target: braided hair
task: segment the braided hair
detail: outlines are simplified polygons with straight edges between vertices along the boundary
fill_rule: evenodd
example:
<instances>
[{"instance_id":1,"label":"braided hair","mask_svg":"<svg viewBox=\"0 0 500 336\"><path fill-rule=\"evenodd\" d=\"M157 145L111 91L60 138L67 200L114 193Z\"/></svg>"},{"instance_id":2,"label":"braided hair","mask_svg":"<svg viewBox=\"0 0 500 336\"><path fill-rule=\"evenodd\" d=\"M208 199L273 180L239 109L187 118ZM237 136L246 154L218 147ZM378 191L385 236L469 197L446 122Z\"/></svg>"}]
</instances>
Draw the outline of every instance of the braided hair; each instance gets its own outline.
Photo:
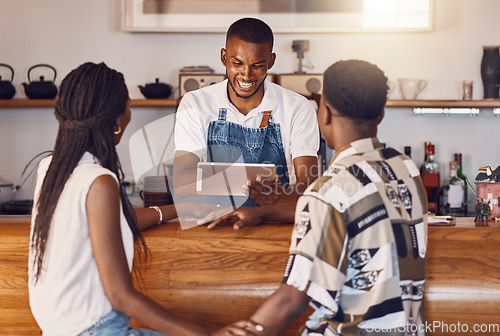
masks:
<instances>
[{"instance_id":1,"label":"braided hair","mask_svg":"<svg viewBox=\"0 0 500 336\"><path fill-rule=\"evenodd\" d=\"M36 216L30 245L35 249L34 275L37 282L42 270L42 264L53 215L65 184L85 152L89 151L98 159L101 165L115 173L120 182L120 196L124 215L133 234L135 243L139 253L147 251L145 243L132 214L132 207L126 195L122 184L124 176L116 150L113 130L117 117L126 111L129 96L123 75L115 70L109 68L103 63L97 64L88 62L81 65L69 73L60 84L58 99L55 108L55 115L59 123L59 127L53 152L53 156L42 185L36 208Z\"/></svg>"}]
</instances>

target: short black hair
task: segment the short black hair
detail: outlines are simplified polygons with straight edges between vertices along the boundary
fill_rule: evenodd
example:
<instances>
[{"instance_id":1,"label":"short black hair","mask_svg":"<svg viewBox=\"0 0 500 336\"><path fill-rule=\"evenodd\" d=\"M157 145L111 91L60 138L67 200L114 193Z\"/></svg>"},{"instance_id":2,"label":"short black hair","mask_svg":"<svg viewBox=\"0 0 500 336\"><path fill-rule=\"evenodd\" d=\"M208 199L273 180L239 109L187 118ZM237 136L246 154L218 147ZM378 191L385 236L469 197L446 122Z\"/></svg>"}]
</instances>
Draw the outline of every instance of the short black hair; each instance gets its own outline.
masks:
<instances>
[{"instance_id":1,"label":"short black hair","mask_svg":"<svg viewBox=\"0 0 500 336\"><path fill-rule=\"evenodd\" d=\"M229 28L226 35L226 42L230 40L231 38L236 37L246 42L251 43L257 44L266 43L269 45L271 50L273 49L274 39L273 33L270 27L266 23L261 20L256 18L251 18L249 17L240 19L234 22Z\"/></svg>"},{"instance_id":2,"label":"short black hair","mask_svg":"<svg viewBox=\"0 0 500 336\"><path fill-rule=\"evenodd\" d=\"M347 60L343 61L339 61L330 66L324 73L323 94L326 101L342 115L351 119L368 120L372 120L380 116L387 101L388 85L388 80L384 73L375 65L365 61L359 60Z\"/></svg>"}]
</instances>

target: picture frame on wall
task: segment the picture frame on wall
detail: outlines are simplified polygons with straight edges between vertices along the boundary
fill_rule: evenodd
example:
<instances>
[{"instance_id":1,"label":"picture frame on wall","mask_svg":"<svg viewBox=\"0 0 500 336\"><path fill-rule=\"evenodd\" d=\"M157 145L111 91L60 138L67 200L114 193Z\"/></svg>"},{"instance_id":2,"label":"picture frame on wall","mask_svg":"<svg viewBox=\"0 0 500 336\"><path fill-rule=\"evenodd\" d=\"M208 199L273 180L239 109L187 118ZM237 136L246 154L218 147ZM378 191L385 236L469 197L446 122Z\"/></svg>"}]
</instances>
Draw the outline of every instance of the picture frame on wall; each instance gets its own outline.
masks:
<instances>
[{"instance_id":1,"label":"picture frame on wall","mask_svg":"<svg viewBox=\"0 0 500 336\"><path fill-rule=\"evenodd\" d=\"M258 17L270 25L275 33L317 33L403 31L431 31L433 27L433 0L274 0L122 0L122 30L130 32L168 32L191 33L225 33L230 24L242 17Z\"/></svg>"}]
</instances>

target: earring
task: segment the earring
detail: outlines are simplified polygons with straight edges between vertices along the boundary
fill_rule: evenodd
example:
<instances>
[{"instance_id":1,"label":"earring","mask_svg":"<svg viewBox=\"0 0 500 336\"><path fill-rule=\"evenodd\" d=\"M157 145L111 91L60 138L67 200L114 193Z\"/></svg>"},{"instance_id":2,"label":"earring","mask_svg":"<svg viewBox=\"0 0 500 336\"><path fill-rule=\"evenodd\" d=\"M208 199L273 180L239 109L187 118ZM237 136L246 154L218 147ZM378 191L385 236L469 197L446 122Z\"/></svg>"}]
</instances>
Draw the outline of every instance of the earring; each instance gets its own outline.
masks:
<instances>
[{"instance_id":1,"label":"earring","mask_svg":"<svg viewBox=\"0 0 500 336\"><path fill-rule=\"evenodd\" d=\"M116 135L120 134L122 130L120 126L118 125L117 127L119 128L116 130L114 130L114 134Z\"/></svg>"}]
</instances>

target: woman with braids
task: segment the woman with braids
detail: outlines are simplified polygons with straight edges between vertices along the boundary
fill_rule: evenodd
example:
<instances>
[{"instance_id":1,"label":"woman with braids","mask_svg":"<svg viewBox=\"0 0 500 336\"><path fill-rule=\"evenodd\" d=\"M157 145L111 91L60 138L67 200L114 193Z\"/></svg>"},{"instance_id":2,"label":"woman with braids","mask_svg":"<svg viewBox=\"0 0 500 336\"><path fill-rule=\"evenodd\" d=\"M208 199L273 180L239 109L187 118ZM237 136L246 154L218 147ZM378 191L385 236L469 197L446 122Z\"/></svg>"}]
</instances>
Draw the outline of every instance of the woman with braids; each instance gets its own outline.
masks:
<instances>
[{"instance_id":1,"label":"woman with braids","mask_svg":"<svg viewBox=\"0 0 500 336\"><path fill-rule=\"evenodd\" d=\"M85 63L72 71L61 83L55 113L59 127L53 154L40 162L35 190L35 203L32 220L29 267L29 286L31 310L44 335L172 335L252 335L245 330L246 324L225 328L213 333L202 327L174 315L134 288L131 273L135 246L140 257L147 255L147 249L140 230L158 223L158 219L173 219L176 215L174 205L157 208L132 209L121 185L123 174L115 147L119 142L131 118L128 91L122 74L109 68L104 64ZM131 317L162 333L129 327Z\"/></svg>"}]
</instances>

